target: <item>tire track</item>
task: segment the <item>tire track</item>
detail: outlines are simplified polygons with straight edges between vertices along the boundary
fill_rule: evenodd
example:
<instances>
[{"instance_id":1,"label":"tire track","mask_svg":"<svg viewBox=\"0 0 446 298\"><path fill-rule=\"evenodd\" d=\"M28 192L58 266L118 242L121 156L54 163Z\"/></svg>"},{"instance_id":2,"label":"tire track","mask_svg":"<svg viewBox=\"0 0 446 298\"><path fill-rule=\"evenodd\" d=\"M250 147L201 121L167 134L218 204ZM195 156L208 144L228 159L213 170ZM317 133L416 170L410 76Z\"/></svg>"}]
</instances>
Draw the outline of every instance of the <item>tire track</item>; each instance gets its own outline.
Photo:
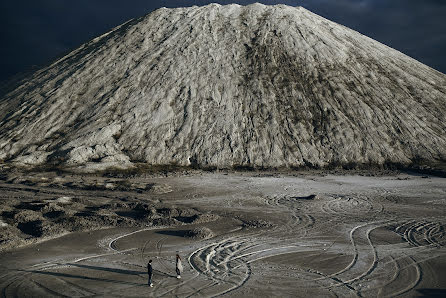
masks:
<instances>
[{"instance_id":1,"label":"tire track","mask_svg":"<svg viewBox=\"0 0 446 298\"><path fill-rule=\"evenodd\" d=\"M440 222L419 221L413 220L403 222L403 223L395 228L395 232L401 235L403 239L413 247L418 247L427 246L440 247L444 246L444 243L446 240L444 236L444 225Z\"/></svg>"},{"instance_id":2,"label":"tire track","mask_svg":"<svg viewBox=\"0 0 446 298\"><path fill-rule=\"evenodd\" d=\"M408 292L413 289L418 285L421 280L422 272L421 274L421 269L419 265L413 258L414 257L409 257L406 259L412 262L407 268L414 268L415 272L415 277L411 283L409 284L404 288L398 291L396 291L388 295L392 297L401 295Z\"/></svg>"},{"instance_id":3,"label":"tire track","mask_svg":"<svg viewBox=\"0 0 446 298\"><path fill-rule=\"evenodd\" d=\"M324 278L333 278L335 277L345 283L349 284L358 281L371 274L376 268L378 264L378 253L370 238L370 233L374 230L388 225L390 221L380 221L372 223L368 223L356 226L350 230L349 237L353 250L353 257L350 263L342 269L334 273L325 276ZM357 244L358 240L355 240L356 237L363 241L365 240L369 248L369 252L359 249ZM365 231L364 236L355 236L362 229L368 227ZM369 267L363 268L362 264L366 264L370 263ZM371 255L372 260L368 261Z\"/></svg>"}]
</instances>

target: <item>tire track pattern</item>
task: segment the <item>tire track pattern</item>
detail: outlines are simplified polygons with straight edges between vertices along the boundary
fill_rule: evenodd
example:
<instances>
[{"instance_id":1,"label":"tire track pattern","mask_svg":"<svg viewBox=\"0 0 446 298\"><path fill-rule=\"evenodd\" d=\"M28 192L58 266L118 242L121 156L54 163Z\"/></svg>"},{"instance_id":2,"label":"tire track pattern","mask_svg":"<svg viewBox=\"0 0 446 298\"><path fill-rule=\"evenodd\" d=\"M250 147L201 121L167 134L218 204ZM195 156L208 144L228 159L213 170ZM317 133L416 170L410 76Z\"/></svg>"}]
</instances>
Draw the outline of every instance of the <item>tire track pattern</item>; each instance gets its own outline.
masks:
<instances>
[{"instance_id":1,"label":"tire track pattern","mask_svg":"<svg viewBox=\"0 0 446 298\"><path fill-rule=\"evenodd\" d=\"M214 289L208 288L215 296L226 294L239 288L247 282L251 275L251 268L250 263L269 257L299 251L302 249L297 245L284 245L280 246L274 243L270 244L266 241L256 240L254 238L240 237L238 238L231 238L210 244L199 249L192 253L189 258L189 262L192 268L199 273L204 275L215 282Z\"/></svg>"}]
</instances>

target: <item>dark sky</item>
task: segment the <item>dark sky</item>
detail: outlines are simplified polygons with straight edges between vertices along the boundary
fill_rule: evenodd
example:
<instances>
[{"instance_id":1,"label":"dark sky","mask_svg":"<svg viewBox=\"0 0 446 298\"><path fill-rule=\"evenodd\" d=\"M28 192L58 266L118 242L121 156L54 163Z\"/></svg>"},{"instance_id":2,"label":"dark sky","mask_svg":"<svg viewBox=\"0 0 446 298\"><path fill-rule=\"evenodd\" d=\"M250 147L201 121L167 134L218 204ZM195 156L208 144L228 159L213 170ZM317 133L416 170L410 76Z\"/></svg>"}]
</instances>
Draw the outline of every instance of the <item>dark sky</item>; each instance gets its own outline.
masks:
<instances>
[{"instance_id":1,"label":"dark sky","mask_svg":"<svg viewBox=\"0 0 446 298\"><path fill-rule=\"evenodd\" d=\"M144 15L155 9L163 6L168 7L203 5L214 2L225 4L233 3L246 4L257 2L268 4L285 4L295 6L299 5L331 20L349 27L398 50L446 74L446 0L317 0L287 1L188 1L110 0L77 0L73 1L57 0L6 0L0 2L0 82L4 82L16 75L44 65L72 50L87 41L132 18Z\"/></svg>"}]
</instances>

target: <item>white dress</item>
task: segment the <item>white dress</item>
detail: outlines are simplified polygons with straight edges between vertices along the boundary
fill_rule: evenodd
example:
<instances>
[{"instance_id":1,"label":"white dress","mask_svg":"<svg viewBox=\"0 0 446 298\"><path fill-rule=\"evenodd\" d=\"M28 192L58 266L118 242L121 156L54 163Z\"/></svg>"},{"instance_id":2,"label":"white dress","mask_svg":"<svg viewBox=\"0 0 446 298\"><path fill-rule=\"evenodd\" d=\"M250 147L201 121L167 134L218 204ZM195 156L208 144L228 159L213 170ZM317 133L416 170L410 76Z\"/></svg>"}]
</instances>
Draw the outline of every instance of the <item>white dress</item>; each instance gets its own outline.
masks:
<instances>
[{"instance_id":1,"label":"white dress","mask_svg":"<svg viewBox=\"0 0 446 298\"><path fill-rule=\"evenodd\" d=\"M178 258L177 257L176 263L176 267L181 273L183 270L183 268L181 260Z\"/></svg>"}]
</instances>

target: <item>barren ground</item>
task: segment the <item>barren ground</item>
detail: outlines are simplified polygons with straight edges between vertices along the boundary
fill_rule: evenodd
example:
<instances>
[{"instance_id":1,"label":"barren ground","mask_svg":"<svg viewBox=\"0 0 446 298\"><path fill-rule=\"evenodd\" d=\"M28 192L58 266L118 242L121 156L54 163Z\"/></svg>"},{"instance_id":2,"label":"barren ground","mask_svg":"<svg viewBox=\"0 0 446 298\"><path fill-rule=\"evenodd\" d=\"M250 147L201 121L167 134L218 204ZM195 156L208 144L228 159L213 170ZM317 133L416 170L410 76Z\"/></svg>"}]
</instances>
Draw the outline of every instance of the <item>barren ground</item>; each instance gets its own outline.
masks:
<instances>
[{"instance_id":1,"label":"barren ground","mask_svg":"<svg viewBox=\"0 0 446 298\"><path fill-rule=\"evenodd\" d=\"M372 176L361 173L334 173L312 172L300 173L260 172L208 172L190 171L166 175L138 175L132 177L70 174L51 172L32 173L4 172L0 181L1 248L0 259L0 288L2 297L101 296L177 296L181 297L222 295L239 297L266 296L295 297L324 296L425 296L446 294L446 235L446 178L403 173L376 173ZM181 280L175 277L175 255L177 251L182 257L185 270ZM147 287L146 263L153 258L154 288Z\"/></svg>"}]
</instances>

